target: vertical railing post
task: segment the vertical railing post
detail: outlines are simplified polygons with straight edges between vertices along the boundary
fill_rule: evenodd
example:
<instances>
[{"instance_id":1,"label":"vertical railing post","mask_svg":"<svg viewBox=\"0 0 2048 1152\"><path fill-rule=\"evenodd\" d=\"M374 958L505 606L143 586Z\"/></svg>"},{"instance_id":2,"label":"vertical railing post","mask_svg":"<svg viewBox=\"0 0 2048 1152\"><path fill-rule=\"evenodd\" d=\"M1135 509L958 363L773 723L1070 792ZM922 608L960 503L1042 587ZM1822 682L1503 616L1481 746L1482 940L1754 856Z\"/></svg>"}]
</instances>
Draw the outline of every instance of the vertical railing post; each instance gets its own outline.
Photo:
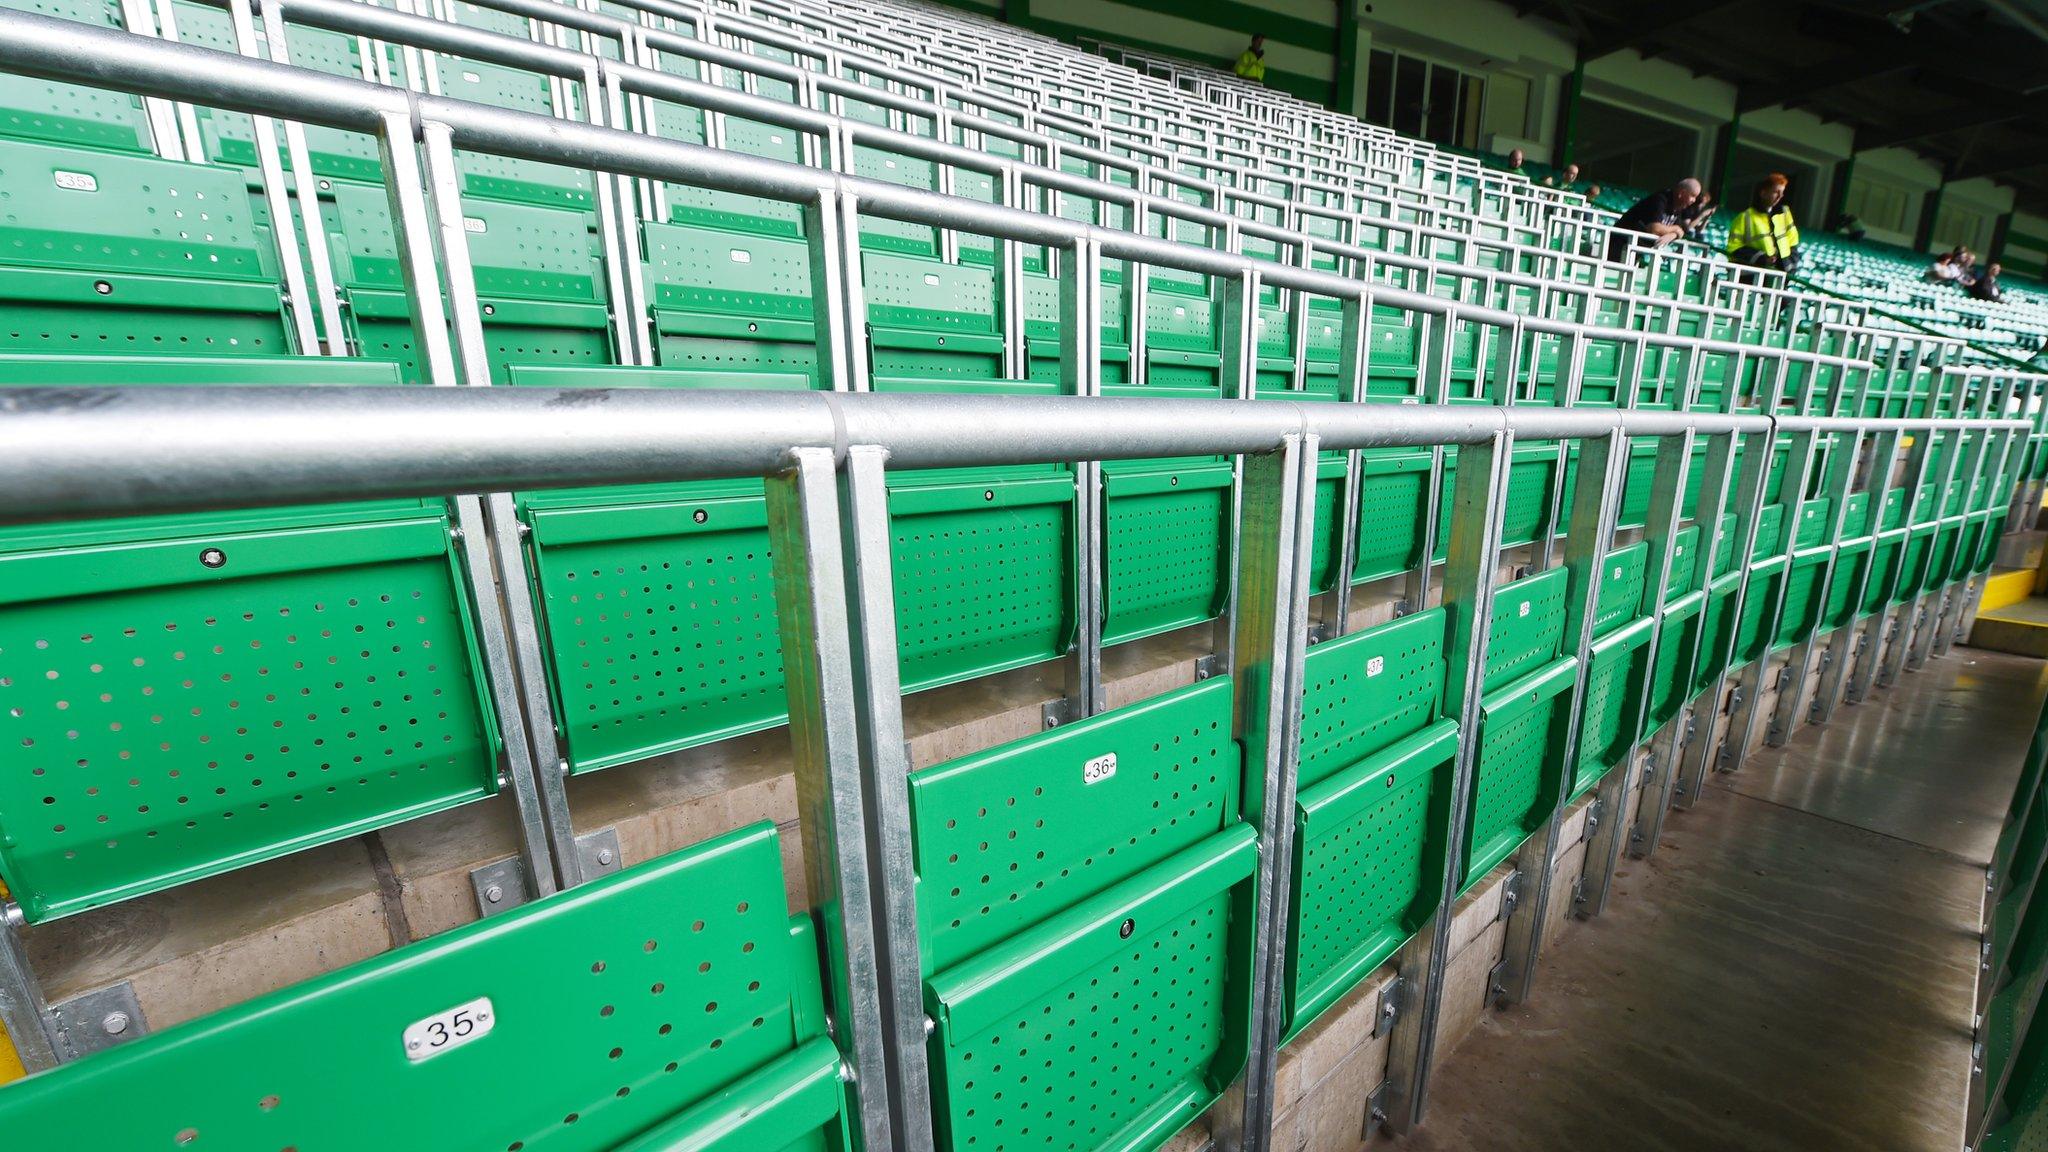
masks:
<instances>
[{"instance_id":1,"label":"vertical railing post","mask_svg":"<svg viewBox=\"0 0 2048 1152\"><path fill-rule=\"evenodd\" d=\"M1075 514L1072 574L1074 633L1066 674L1066 696L1047 705L1046 726L1096 715L1107 707L1102 665L1106 502L1101 464L1093 461L1074 461ZM1062 394L1090 398L1101 394L1100 289L1101 283L1101 251L1098 241L1083 238L1073 242L1060 283Z\"/></svg>"},{"instance_id":2,"label":"vertical railing post","mask_svg":"<svg viewBox=\"0 0 2048 1152\"><path fill-rule=\"evenodd\" d=\"M56 1028L40 985L30 964L21 930L24 924L19 906L12 902L0 902L0 1026L5 1032L0 1045L10 1044L25 1071L31 1073L47 1070L58 1063Z\"/></svg>"},{"instance_id":3,"label":"vertical railing post","mask_svg":"<svg viewBox=\"0 0 2048 1152\"><path fill-rule=\"evenodd\" d=\"M452 501L460 565L476 615L478 635L507 762L504 775L515 804L522 847L520 865L529 895L538 899L576 881L578 864L569 823L547 687L540 675L531 601L508 494L460 495ZM389 114L380 137L387 189L423 378L433 387L489 386L481 320L460 209L451 141L445 124L420 124L418 141L409 116ZM430 167L423 172L419 162L423 151Z\"/></svg>"},{"instance_id":4,"label":"vertical railing post","mask_svg":"<svg viewBox=\"0 0 2048 1152\"><path fill-rule=\"evenodd\" d=\"M1770 542L1771 556L1783 561L1778 576L1778 594L1759 621L1760 651L1740 675L1741 693L1735 705L1719 758L1720 769L1732 773L1745 766L1771 673L1774 644L1792 577L1799 513L1804 502L1804 494L1818 451L1819 434L1809 430L1792 433L1786 469L1780 485L1778 505L1782 511L1775 539ZM1739 604L1755 591L1753 580L1747 576L1738 604L1738 623L1731 631L1739 632L1739 617L1746 611ZM1788 672L1781 674L1777 686L1782 693L1788 682L1798 680ZM1775 438L1770 453L1775 456Z\"/></svg>"},{"instance_id":5,"label":"vertical railing post","mask_svg":"<svg viewBox=\"0 0 2048 1152\"><path fill-rule=\"evenodd\" d=\"M1531 995L1554 891L1555 868L1564 813L1572 788L1580 724L1589 676L1594 628L1607 551L1618 515L1628 456L1628 439L1618 420L1609 435L1583 438L1572 506L1572 530L1566 538L1564 563L1568 572L1564 640L1577 660L1573 686L1565 704L1568 716L1561 732L1553 730L1549 754L1559 766L1545 821L1522 845L1515 856L1523 887L1505 928L1504 963L1496 1000L1503 1004L1523 1004Z\"/></svg>"},{"instance_id":6,"label":"vertical railing post","mask_svg":"<svg viewBox=\"0 0 2048 1152\"><path fill-rule=\"evenodd\" d=\"M1260 853L1252 900L1252 996L1246 1071L1221 1100L1212 1133L1221 1152L1262 1152L1270 1146L1280 1041L1285 1023L1285 943L1289 935L1289 890L1293 869L1296 791L1308 608L1308 582L1318 437L1309 434L1287 436L1278 451L1244 458L1236 609L1229 623L1237 638L1232 645L1233 734L1244 751L1247 787L1243 813L1259 837Z\"/></svg>"},{"instance_id":7,"label":"vertical railing post","mask_svg":"<svg viewBox=\"0 0 2048 1152\"><path fill-rule=\"evenodd\" d=\"M1672 803L1681 809L1689 808L1698 800L1719 749L1716 731L1727 686L1727 665L1739 625L1741 593L1746 589L1740 586L1728 606L1729 626L1709 650L1704 640L1712 621L1702 618L1702 639L1695 652L1695 669L1703 662L1721 667L1710 687L1696 696L1691 705L1693 730L1681 762ZM1739 453L1743 433L1730 433L1729 454L1738 457L1732 505L1737 519L1734 528L1734 570L1746 587L1758 518L1775 443L1774 430L1752 434L1760 442ZM1709 491L1702 487L1700 549L1705 574L1701 586L1709 591L1702 613L1715 611L1712 591L1713 558L1721 546L1719 522L1728 506L1723 500L1724 491L1710 467L1705 483L1715 487L1711 521L1707 519Z\"/></svg>"},{"instance_id":8,"label":"vertical railing post","mask_svg":"<svg viewBox=\"0 0 2048 1152\"><path fill-rule=\"evenodd\" d=\"M1653 681L1662 645L1677 641L1664 633L1663 620L1687 476L1696 442L1692 429L1659 439L1652 475L1649 506L1643 531L1647 547L1644 586L1638 610L1652 620L1650 635L1640 658L1644 672L1627 715L1639 735L1653 691ZM1599 916L1605 911L1624 846L1645 844L1644 818L1651 805L1666 802L1669 765L1659 772L1654 749L1645 755L1633 741L1621 764L1611 767L1599 790L1602 815L1589 839L1581 895L1572 911L1583 917ZM1651 768L1642 778L1636 819L1627 819L1625 808L1632 777L1637 776L1638 755Z\"/></svg>"},{"instance_id":9,"label":"vertical railing post","mask_svg":"<svg viewBox=\"0 0 2048 1152\"><path fill-rule=\"evenodd\" d=\"M1334 585L1329 594L1320 626L1322 639L1341 637L1349 632L1354 598L1354 575L1357 565L1360 545L1362 492L1365 484L1363 451L1353 448L1346 453L1345 485L1338 512L1341 530ZM1369 392L1372 294L1369 288L1358 295L1342 299L1340 317L1339 378L1343 401L1352 404L1367 403Z\"/></svg>"},{"instance_id":10,"label":"vertical railing post","mask_svg":"<svg viewBox=\"0 0 2048 1152\"><path fill-rule=\"evenodd\" d=\"M1806 685L1817 653L1821 653L1824 665L1832 660L1832 642L1822 648L1823 619L1835 580L1849 579L1840 569L1840 549L1847 502L1860 461L1862 436L1854 433L1830 435L1822 497L1829 502L1826 544L1829 556L1823 563L1823 572L1813 591L1813 625L1807 636L1794 646L1782 677L1779 695L1765 734L1765 746L1781 747L1799 727ZM1823 666L1816 688L1817 693L1831 688ZM1818 694L1811 709L1804 714L1810 719L1821 710ZM1797 555L1795 520L1792 552Z\"/></svg>"},{"instance_id":11,"label":"vertical railing post","mask_svg":"<svg viewBox=\"0 0 2048 1152\"><path fill-rule=\"evenodd\" d=\"M809 892L824 941L830 1028L849 1066L858 1144L869 1152L899 1147L892 1096L893 992L888 941L882 937L872 861L869 777L863 754L875 752L873 718L863 732L864 675L877 669L856 656L854 621L859 608L851 599L834 461L829 448L794 449L788 469L768 478L765 490L779 628L785 667L798 812ZM894 636L873 637L863 632L860 642L888 645L891 664L881 675L893 679ZM916 1051L924 1051L920 1014Z\"/></svg>"},{"instance_id":12,"label":"vertical railing post","mask_svg":"<svg viewBox=\"0 0 2048 1152\"><path fill-rule=\"evenodd\" d=\"M1392 1030L1378 1120L1394 1133L1410 1133L1423 1119L1443 1002L1453 917L1463 869L1463 851L1480 740L1485 660L1500 545L1501 513L1514 437L1505 427L1485 442L1460 446L1444 590L1449 629L1444 707L1459 721L1459 739L1450 785L1448 819L1436 832L1446 837L1435 912L1396 957L1404 1002Z\"/></svg>"}]
</instances>

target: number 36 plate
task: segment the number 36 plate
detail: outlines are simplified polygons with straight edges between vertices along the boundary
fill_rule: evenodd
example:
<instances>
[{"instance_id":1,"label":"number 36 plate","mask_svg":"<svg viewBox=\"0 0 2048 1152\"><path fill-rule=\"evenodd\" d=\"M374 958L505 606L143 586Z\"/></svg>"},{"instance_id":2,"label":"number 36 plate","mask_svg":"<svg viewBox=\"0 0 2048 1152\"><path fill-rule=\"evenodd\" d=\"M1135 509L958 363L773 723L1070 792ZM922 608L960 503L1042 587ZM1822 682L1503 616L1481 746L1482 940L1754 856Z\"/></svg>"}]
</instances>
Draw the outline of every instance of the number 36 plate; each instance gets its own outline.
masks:
<instances>
[{"instance_id":1,"label":"number 36 plate","mask_svg":"<svg viewBox=\"0 0 2048 1152\"><path fill-rule=\"evenodd\" d=\"M403 1034L403 1043L408 1059L418 1062L457 1048L480 1038L491 1031L497 1021L490 998L485 996L416 1022L406 1028Z\"/></svg>"}]
</instances>

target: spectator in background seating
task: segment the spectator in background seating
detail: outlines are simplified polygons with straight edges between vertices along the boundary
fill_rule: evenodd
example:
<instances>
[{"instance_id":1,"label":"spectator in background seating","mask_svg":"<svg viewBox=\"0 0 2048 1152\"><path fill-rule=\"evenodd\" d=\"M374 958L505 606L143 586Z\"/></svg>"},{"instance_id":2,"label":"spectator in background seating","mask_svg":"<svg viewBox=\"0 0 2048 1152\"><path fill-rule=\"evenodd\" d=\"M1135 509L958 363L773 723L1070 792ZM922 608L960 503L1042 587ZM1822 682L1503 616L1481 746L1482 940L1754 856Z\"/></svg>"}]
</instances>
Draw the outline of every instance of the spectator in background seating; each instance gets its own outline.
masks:
<instances>
[{"instance_id":1,"label":"spectator in background seating","mask_svg":"<svg viewBox=\"0 0 2048 1152\"><path fill-rule=\"evenodd\" d=\"M1703 198L1700 182L1695 178L1688 177L1666 189L1646 196L1621 215L1609 244L1608 257L1609 261L1620 261L1627 252L1627 239L1621 232L1632 231L1653 237L1650 247L1661 247L1686 235L1690 223L1698 218Z\"/></svg>"},{"instance_id":2,"label":"spectator in background seating","mask_svg":"<svg viewBox=\"0 0 2048 1152\"><path fill-rule=\"evenodd\" d=\"M1265 74L1264 49L1265 39L1262 33L1255 33L1251 38L1248 48L1238 57L1233 70L1237 76L1263 85Z\"/></svg>"},{"instance_id":3,"label":"spectator in background seating","mask_svg":"<svg viewBox=\"0 0 2048 1152\"><path fill-rule=\"evenodd\" d=\"M1865 239L1867 232L1857 216L1846 212L1837 216L1830 230L1853 242L1859 242Z\"/></svg>"},{"instance_id":4,"label":"spectator in background seating","mask_svg":"<svg viewBox=\"0 0 2048 1152\"><path fill-rule=\"evenodd\" d=\"M1955 250L1938 257L1925 273L1924 278L1927 282L1940 283L1954 283L1961 277L1962 271Z\"/></svg>"},{"instance_id":5,"label":"spectator in background seating","mask_svg":"<svg viewBox=\"0 0 2048 1152\"><path fill-rule=\"evenodd\" d=\"M1966 289L1973 298L1990 302L2002 302L2003 295L1998 283L1998 279L2003 267L1998 263L1992 262L1987 264L1983 272Z\"/></svg>"},{"instance_id":6,"label":"spectator in background seating","mask_svg":"<svg viewBox=\"0 0 2048 1152\"><path fill-rule=\"evenodd\" d=\"M1525 155L1523 149L1517 147L1510 150L1506 157L1495 166L1512 175L1527 177L1525 169Z\"/></svg>"},{"instance_id":7,"label":"spectator in background seating","mask_svg":"<svg viewBox=\"0 0 2048 1152\"><path fill-rule=\"evenodd\" d=\"M1783 175L1774 173L1756 185L1752 205L1730 221L1727 249L1731 261L1744 265L1789 271L1796 265L1800 238L1791 210L1783 201L1788 182Z\"/></svg>"},{"instance_id":8,"label":"spectator in background seating","mask_svg":"<svg viewBox=\"0 0 2048 1152\"><path fill-rule=\"evenodd\" d=\"M1584 192L1576 186L1580 174L1580 167L1575 163L1567 163L1561 171L1544 179L1543 184L1567 192Z\"/></svg>"}]
</instances>

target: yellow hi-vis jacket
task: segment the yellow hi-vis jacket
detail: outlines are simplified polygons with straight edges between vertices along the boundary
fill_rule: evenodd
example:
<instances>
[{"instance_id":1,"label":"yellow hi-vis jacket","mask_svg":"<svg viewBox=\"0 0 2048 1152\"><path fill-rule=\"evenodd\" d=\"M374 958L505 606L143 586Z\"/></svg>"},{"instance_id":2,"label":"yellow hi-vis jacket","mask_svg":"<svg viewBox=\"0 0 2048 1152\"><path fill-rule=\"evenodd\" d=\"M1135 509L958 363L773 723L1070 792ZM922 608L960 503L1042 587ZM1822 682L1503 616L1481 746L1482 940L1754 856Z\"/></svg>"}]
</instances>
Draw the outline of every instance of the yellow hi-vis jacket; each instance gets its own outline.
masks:
<instances>
[{"instance_id":1,"label":"yellow hi-vis jacket","mask_svg":"<svg viewBox=\"0 0 2048 1152\"><path fill-rule=\"evenodd\" d=\"M1738 214L1730 223L1726 251L1732 255L1745 248L1757 249L1774 258L1789 256L1801 241L1789 207L1768 214L1752 207Z\"/></svg>"},{"instance_id":2,"label":"yellow hi-vis jacket","mask_svg":"<svg viewBox=\"0 0 2048 1152\"><path fill-rule=\"evenodd\" d=\"M1262 55L1248 48L1237 60L1234 69L1237 76L1259 83L1263 83L1266 68Z\"/></svg>"}]
</instances>

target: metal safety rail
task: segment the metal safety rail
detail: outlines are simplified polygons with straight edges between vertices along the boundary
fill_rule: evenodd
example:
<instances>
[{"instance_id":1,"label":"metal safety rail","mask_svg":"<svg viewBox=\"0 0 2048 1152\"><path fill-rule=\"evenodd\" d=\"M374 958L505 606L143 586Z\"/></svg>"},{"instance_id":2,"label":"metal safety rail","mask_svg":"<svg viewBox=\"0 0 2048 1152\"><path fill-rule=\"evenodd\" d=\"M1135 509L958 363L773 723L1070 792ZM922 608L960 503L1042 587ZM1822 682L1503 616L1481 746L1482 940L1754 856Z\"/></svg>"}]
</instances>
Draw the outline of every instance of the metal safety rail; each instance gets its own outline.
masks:
<instances>
[{"instance_id":1,"label":"metal safety rail","mask_svg":"<svg viewBox=\"0 0 2048 1152\"><path fill-rule=\"evenodd\" d=\"M1106 459L1245 454L1224 671L1234 685L1232 733L1254 770L1239 806L1258 865L1223 889L1253 901L1237 920L1253 941L1226 956L1250 1015L1189 1100L1236 1086L1216 1129L1221 1140L1263 1141L1282 1012L1276 961L1292 804L1286 802L1290 681L1301 684L1308 632L1304 536L1315 523L1302 493L1321 451L1456 447L1458 468L1429 472L1448 494L1448 665L1445 707L1462 733L1447 796L1464 798L1490 763L1473 723L1488 703L1489 611L1517 442L1578 447L1578 473L1604 482L1573 486L1559 627L1529 641L1546 682L1579 697L1598 626L1599 562L1619 519L1629 438L1661 441L1653 520L1675 517L1691 453L1661 447L1666 437L1719 437L1760 476L1782 436L1967 435L2010 443L2033 426L2006 421L1832 421L1788 413L1786 381L1802 377L1806 403L1855 414L1892 400L1860 360L1648 333L1623 333L1459 305L1335 275L595 126L341 80L253 60L30 17L0 18L0 67L375 135L383 152L414 336L432 383L478 385L468 390L140 391L13 395L1 436L22 440L8 488L50 516L214 505L223 491L305 500L783 473L795 446L796 478L770 487L773 532L856 533L774 550L792 600L780 618L791 660L791 714L802 755L818 761L805 812L814 900L828 910L833 1008L860 1093L860 1122L869 1139L922 1147L930 1120L921 985L966 990L918 967L916 904L901 875L869 876L870 857L906 867L910 797L875 793L904 779L887 545L886 473L905 470L1072 461L1076 536L1098 531L1092 463ZM820 320L815 341L833 394L751 395L491 388L454 154L459 149L777 198L804 206ZM836 395L867 390L857 239L862 214L911 221L1062 251L1061 381L1072 402L993 396ZM1343 317L1342 403L1167 402L1102 400L1095 295L1103 258L1197 272L1225 282L1229 395L1256 397L1252 307L1264 283L1337 301ZM537 893L581 879L557 759L536 751L554 732L511 497L462 497L463 564L505 581L491 689L513 754L506 784L521 802ZM1752 415L1511 407L1524 334L1558 337L1564 404L1573 400L1591 346L1620 341L1630 366L1648 349L1726 356L1739 366L1728 391ZM1494 360L1500 406L1365 406L1372 307L1381 304L1508 331ZM1384 1110L1397 1128L1419 1117L1450 903L1468 830L1453 821L1440 830L1443 891L1399 961L1417 1006L1396 1025L1396 1076ZM1098 547L1076 547L1073 733L1110 723L1101 691ZM1511 749L1532 832L1555 827L1563 760L1532 744ZM1550 869L1534 869L1516 938L1530 974ZM225 439L243 446L204 457L224 472L159 469L157 455ZM814 699L828 651L848 666L829 726ZM80 400L94 404L90 454L57 434ZM318 469L341 458L385 475L337 488ZM35 1036L43 1023L20 965L10 999ZM961 960L991 978L1012 970L985 949ZM252 450L302 477L259 481ZM1555 730L1567 748L1581 710L1560 705ZM1218 842L1214 869L1237 868L1243 851ZM1418 585L1426 591L1434 528L1425 528ZM320 449L320 435L358 430L345 447ZM2009 387L1983 401L1985 413L2010 410ZM1439 488L1419 502L1431 525ZM374 396L375 418L347 411ZM429 485L414 468L446 469Z\"/></svg>"},{"instance_id":2,"label":"metal safety rail","mask_svg":"<svg viewBox=\"0 0 2048 1152\"><path fill-rule=\"evenodd\" d=\"M1623 288L1599 288L1602 264L1551 250L1487 241L1466 234L1348 213L1341 205L1360 194L1302 184L1280 198L1213 185L1033 131L946 108L949 91L935 81L882 72L893 85L929 95L931 103L830 74L823 75L543 0L495 0L488 8L538 19L550 13L584 35L604 35L629 60L658 52L698 61L708 78L654 80L652 70L600 58L595 83L624 93L642 130L652 130L658 115L642 106L652 101L704 110L707 141L722 141L719 123L731 115L843 142L823 160L840 169L889 176L880 166L860 163L861 149L876 148L933 164L937 191L950 191L970 174L985 175L1006 203L1020 202L1003 172L1021 166L1029 186L1058 215L1062 195L1093 201L1098 218L1132 212L1133 230L1184 225L1209 229L1229 249L1260 247L1302 265L1350 259L1371 275L1406 270L1409 283L1448 281L1458 298L1545 315L1613 316L1618 327L1656 325L1667 331L1727 330L1728 312L1703 304L1653 305ZM264 7L271 51L287 43L287 23L332 30L559 73L580 68L574 56L552 57L487 30L450 28L447 24L339 0L303 0ZM893 124L906 116L934 117L935 136L915 135L848 115L852 103L886 111ZM722 80L774 80L790 85L796 104L766 99L710 81L713 68ZM1022 153L1001 162L950 142L955 132L987 149L995 141L1011 141ZM643 191L645 219L667 219L662 187ZM301 197L308 235L322 234L318 200ZM302 135L285 146L295 172L308 170ZM1133 284L1132 308L1142 312L1143 283ZM1307 319L1294 308L1289 330L1299 332ZM1173 198L1176 188L1215 208ZM300 258L295 249L279 254L288 267ZM314 267L309 278L319 290L324 269ZM1332 200L1340 207L1321 208L1302 200ZM1086 166L1079 174L1061 168L1068 162ZM637 280L627 277L627 293L640 292ZM846 63L828 60L835 74Z\"/></svg>"},{"instance_id":3,"label":"metal safety rail","mask_svg":"<svg viewBox=\"0 0 2048 1152\"><path fill-rule=\"evenodd\" d=\"M910 869L935 867L909 846L934 833L918 824L931 773L909 774L904 754L885 478L898 470L1209 454L1245 456L1228 729L1247 765L1240 811L1257 860L1231 904L1227 966L1248 1013L1207 1074L1224 1093L1210 1124L1221 1145L1263 1147L1279 1036L1296 776L1307 636L1310 487L1318 451L1456 445L1460 452L1445 585L1445 710L1459 731L1444 843L1462 844L1475 781L1490 753L1476 735L1489 700L1479 671L1497 650L1499 532L1516 441L1579 440L1582 469L1575 514L1606 531L1575 532L1565 571L1575 588L1566 622L1581 652L1591 640L1605 563L1600 552L1621 502L1627 446L1645 438L1659 444L1653 572L1665 570L1694 444L1710 441L1709 460L1761 459L1777 438L2019 433L2018 421L1883 421L1614 411L1385 407L1044 398L483 389L192 389L19 390L0 400L0 481L11 494L8 518L67 518L219 506L221 493L282 503L767 475L787 659L806 672L791 678L792 727L811 881L833 965L827 975L834 1030L851 1068L862 1135L869 1147L927 1147L932 1119L925 1007L934 995L956 1013L941 1029L990 1018L950 999L955 982L920 968L918 932L932 928ZM1454 851L1441 853L1432 912L1397 959L1413 1006L1398 1015L1384 1115L1399 1128L1420 1117L1459 869ZM1101 930L1129 937L1140 916L1173 914L1126 891ZM1521 922L1533 942L1544 890L1534 887ZM1219 856L1164 891L1182 888L1237 857ZM976 958L990 980L1020 957ZM1161 1131L1162 1137L1203 1109L1199 1095ZM1026 955L1032 964L1066 964L1057 950ZM1196 867L1175 855L1159 867Z\"/></svg>"}]
</instances>

